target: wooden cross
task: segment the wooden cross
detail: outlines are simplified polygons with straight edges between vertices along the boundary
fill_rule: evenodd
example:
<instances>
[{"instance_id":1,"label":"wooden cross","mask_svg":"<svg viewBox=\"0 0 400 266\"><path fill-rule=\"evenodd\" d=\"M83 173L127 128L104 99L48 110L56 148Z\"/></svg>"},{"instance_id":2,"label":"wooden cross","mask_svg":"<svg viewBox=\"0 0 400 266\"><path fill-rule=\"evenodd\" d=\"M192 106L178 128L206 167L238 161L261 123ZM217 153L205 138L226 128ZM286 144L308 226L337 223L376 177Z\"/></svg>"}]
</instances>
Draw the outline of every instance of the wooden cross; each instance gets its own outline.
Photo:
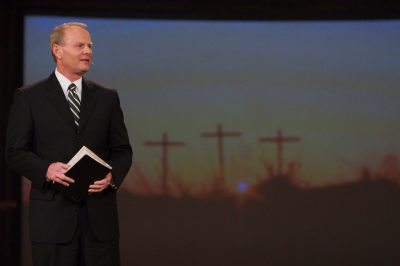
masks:
<instances>
[{"instance_id":1,"label":"wooden cross","mask_svg":"<svg viewBox=\"0 0 400 266\"><path fill-rule=\"evenodd\" d=\"M168 194L168 171L169 173L168 166L168 148L171 146L184 146L185 144L184 142L174 141L170 141L169 142L167 133L163 133L161 141L147 141L146 140L145 145L150 146L162 146L162 171L161 182L162 190L165 195Z\"/></svg>"},{"instance_id":2,"label":"wooden cross","mask_svg":"<svg viewBox=\"0 0 400 266\"><path fill-rule=\"evenodd\" d=\"M283 175L282 171L283 163L283 143L286 142L295 142L300 141L300 138L296 137L284 137L280 129L279 131L278 129L276 137L262 137L258 140L261 142L273 142L277 143L277 172L278 176L282 176Z\"/></svg>"},{"instance_id":3,"label":"wooden cross","mask_svg":"<svg viewBox=\"0 0 400 266\"><path fill-rule=\"evenodd\" d=\"M225 179L224 172L224 153L223 138L226 137L232 137L241 136L241 132L224 132L221 124L217 124L217 130L216 132L212 132L202 133L202 135L201 136L205 138L210 137L216 137L218 142L219 165L219 177L215 180L216 184L215 185L220 188L224 186Z\"/></svg>"}]
</instances>

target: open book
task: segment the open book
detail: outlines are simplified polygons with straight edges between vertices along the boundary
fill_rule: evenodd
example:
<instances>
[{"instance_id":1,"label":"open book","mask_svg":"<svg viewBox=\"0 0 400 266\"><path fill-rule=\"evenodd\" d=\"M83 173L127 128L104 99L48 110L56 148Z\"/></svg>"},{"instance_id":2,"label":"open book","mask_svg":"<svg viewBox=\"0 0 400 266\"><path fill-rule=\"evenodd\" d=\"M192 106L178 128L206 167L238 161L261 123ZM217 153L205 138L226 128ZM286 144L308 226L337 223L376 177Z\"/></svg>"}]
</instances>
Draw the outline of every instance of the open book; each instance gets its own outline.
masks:
<instances>
[{"instance_id":1,"label":"open book","mask_svg":"<svg viewBox=\"0 0 400 266\"><path fill-rule=\"evenodd\" d=\"M65 174L67 176L75 180L75 183L71 183L69 186L65 186L58 183L54 183L55 188L61 192L67 197L75 202L79 202L86 198L88 194L88 187L92 184L97 180L101 180L111 171L112 167L103 160L97 155L84 145L73 157L68 163L70 167Z\"/></svg>"}]
</instances>

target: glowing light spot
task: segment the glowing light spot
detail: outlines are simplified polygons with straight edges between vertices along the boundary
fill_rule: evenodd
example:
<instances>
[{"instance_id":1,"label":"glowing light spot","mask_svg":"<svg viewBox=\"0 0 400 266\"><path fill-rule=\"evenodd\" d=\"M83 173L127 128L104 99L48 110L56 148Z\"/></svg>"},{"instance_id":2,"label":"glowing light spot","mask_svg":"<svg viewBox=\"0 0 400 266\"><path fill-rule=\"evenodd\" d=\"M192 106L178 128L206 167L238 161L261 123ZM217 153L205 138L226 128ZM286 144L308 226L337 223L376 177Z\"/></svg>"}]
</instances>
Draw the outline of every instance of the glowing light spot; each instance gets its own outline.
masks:
<instances>
[{"instance_id":1,"label":"glowing light spot","mask_svg":"<svg viewBox=\"0 0 400 266\"><path fill-rule=\"evenodd\" d=\"M236 188L237 192L243 192L248 191L246 190L250 187L249 186L248 182L244 181L238 181L236 184Z\"/></svg>"}]
</instances>

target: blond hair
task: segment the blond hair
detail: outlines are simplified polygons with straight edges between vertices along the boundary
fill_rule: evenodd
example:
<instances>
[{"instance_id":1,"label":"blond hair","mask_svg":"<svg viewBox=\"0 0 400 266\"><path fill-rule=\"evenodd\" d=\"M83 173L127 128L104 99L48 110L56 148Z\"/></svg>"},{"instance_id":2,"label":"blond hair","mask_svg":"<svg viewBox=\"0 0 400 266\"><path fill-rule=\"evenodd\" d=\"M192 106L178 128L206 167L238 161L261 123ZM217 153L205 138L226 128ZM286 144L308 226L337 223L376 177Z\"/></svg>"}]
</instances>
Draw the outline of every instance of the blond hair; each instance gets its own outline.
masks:
<instances>
[{"instance_id":1,"label":"blond hair","mask_svg":"<svg viewBox=\"0 0 400 266\"><path fill-rule=\"evenodd\" d=\"M49 41L50 51L55 62L56 60L56 58L53 52L52 48L54 44L61 44L63 43L64 33L67 28L74 27L78 27L82 28L86 30L88 29L88 26L86 24L78 22L67 22L69 23L64 23L55 27L51 33L50 36Z\"/></svg>"}]
</instances>

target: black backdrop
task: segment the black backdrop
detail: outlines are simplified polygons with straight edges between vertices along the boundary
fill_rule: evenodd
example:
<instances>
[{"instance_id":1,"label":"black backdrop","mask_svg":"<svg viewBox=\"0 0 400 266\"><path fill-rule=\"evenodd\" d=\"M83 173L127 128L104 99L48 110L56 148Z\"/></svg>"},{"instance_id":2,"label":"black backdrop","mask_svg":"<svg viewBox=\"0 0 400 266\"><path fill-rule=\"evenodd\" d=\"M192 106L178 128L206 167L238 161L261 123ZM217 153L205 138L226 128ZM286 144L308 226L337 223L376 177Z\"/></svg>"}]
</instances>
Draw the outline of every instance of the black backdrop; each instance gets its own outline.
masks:
<instances>
[{"instance_id":1,"label":"black backdrop","mask_svg":"<svg viewBox=\"0 0 400 266\"><path fill-rule=\"evenodd\" d=\"M217 0L213 1L171 1L139 0L135 1L121 0L108 1L104 0L91 0L81 1L75 0L63 1L43 0L39 1L31 0L5 0L0 3L0 99L0 197L0 265L20 265L20 218L21 214L20 201L20 178L9 170L4 161L4 148L5 134L9 110L12 100L13 91L22 85L23 53L23 20L25 15L30 14L82 16L107 17L158 18L193 19L277 20L284 19L294 20L315 19L323 20L348 19L363 19L400 18L400 2L387 0L360 1L354 0L282 0L246 1L242 0L232 1Z\"/></svg>"}]
</instances>

